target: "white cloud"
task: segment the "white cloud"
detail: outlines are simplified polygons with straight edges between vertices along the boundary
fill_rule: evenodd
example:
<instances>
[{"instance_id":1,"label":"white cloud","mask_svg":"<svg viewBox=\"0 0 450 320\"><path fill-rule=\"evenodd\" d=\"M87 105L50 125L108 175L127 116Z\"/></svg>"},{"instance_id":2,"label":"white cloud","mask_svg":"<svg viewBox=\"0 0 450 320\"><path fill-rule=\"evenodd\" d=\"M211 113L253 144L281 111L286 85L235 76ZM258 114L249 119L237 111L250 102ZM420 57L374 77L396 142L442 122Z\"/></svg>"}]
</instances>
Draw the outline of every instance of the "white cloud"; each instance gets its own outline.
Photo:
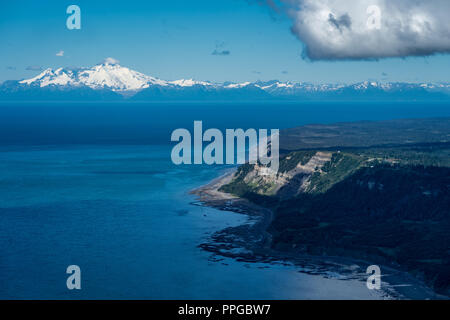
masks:
<instances>
[{"instance_id":1,"label":"white cloud","mask_svg":"<svg viewBox=\"0 0 450 320\"><path fill-rule=\"evenodd\" d=\"M450 53L450 20L448 16L450 9L450 0L280 0L287 8L289 14L293 21L292 31L305 45L304 54L312 60L367 59L375 59L391 57L424 56L440 53ZM378 6L380 15L378 20L375 12L367 9L372 6Z\"/></svg>"},{"instance_id":2,"label":"white cloud","mask_svg":"<svg viewBox=\"0 0 450 320\"><path fill-rule=\"evenodd\" d=\"M60 57L64 56L64 52L65 51L61 50L55 54L57 55L55 56L60 56Z\"/></svg>"},{"instance_id":3,"label":"white cloud","mask_svg":"<svg viewBox=\"0 0 450 320\"><path fill-rule=\"evenodd\" d=\"M104 59L103 63L106 64L119 64L120 62L120 61L111 57L107 57L109 58Z\"/></svg>"}]
</instances>

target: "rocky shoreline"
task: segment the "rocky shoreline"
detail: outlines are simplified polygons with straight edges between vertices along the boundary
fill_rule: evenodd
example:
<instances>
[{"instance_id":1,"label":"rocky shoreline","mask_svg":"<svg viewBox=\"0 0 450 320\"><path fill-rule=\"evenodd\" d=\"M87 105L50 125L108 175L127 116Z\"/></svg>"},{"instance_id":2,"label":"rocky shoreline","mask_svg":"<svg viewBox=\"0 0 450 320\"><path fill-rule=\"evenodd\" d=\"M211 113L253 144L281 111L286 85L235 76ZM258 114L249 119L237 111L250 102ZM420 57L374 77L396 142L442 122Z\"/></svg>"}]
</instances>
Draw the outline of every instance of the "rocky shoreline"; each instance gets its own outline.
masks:
<instances>
[{"instance_id":1,"label":"rocky shoreline","mask_svg":"<svg viewBox=\"0 0 450 320\"><path fill-rule=\"evenodd\" d=\"M247 223L239 226L226 228L213 234L208 242L199 245L204 250L210 252L214 255L231 258L244 262L257 262L261 263L293 265L298 268L299 272L344 280L357 280L366 282L367 278L366 269L371 263L365 261L342 257L299 255L298 253L285 251L280 252L271 248L272 236L267 230L273 220L273 211L241 198L219 191L220 187L230 182L236 170L232 170L212 181L208 184L191 191L199 199L193 205L212 207L219 210L244 214L248 217ZM382 297L386 299L448 299L448 297L438 295L420 281L404 271L399 271L387 266L382 266Z\"/></svg>"}]
</instances>

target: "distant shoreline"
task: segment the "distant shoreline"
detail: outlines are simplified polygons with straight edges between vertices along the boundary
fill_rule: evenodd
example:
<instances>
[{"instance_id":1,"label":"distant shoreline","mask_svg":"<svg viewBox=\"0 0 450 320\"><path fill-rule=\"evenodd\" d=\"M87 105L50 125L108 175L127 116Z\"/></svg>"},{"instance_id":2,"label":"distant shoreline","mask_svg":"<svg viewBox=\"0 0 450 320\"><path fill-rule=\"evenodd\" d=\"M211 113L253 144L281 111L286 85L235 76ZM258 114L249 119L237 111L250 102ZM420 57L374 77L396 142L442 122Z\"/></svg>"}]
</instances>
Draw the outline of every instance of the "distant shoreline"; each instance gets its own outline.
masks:
<instances>
[{"instance_id":1,"label":"distant shoreline","mask_svg":"<svg viewBox=\"0 0 450 320\"><path fill-rule=\"evenodd\" d=\"M247 215L249 219L248 223L235 227L230 227L215 233L208 242L200 245L202 249L212 253L245 262L280 263L288 264L297 266L303 273L326 276L330 273L336 273L340 275L339 279L366 281L367 277L364 270L372 263L352 258L328 256L299 255L295 253L277 251L271 248L272 236L267 230L273 220L273 211L257 205L247 200L218 190L223 185L229 183L237 169L233 169L211 181L207 184L193 190L189 193L196 195L198 199L197 205L210 207L220 210L233 212ZM380 266L382 270L382 282L381 296L386 299L411 299L415 300L432 299L448 299L448 297L436 294L433 290L408 273L385 266Z\"/></svg>"}]
</instances>

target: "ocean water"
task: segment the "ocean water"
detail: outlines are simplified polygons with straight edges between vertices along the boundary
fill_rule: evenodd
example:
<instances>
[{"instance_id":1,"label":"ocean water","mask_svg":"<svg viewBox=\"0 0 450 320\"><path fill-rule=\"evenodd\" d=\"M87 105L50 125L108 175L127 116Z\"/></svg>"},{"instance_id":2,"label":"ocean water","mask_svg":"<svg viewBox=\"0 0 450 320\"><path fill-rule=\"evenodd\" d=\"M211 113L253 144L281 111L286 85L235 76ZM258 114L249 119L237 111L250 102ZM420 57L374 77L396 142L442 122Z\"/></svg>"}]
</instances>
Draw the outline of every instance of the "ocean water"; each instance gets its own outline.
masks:
<instances>
[{"instance_id":1,"label":"ocean water","mask_svg":"<svg viewBox=\"0 0 450 320\"><path fill-rule=\"evenodd\" d=\"M265 269L263 264L249 264L227 259L216 261L209 254L197 247L213 232L225 227L246 223L246 216L197 206L190 203L196 199L187 192L222 174L224 168L203 166L178 167L170 163L170 146L46 146L9 149L0 153L0 249L0 298L77 299L91 298L154 299L217 299L367 298L379 298L377 294L368 290L363 282L342 281L299 273L294 267L275 265ZM70 291L66 287L66 267L73 264L80 265L81 271L82 289Z\"/></svg>"},{"instance_id":2,"label":"ocean water","mask_svg":"<svg viewBox=\"0 0 450 320\"><path fill-rule=\"evenodd\" d=\"M408 105L369 105L370 110L360 111L363 106L343 105L339 112L334 105L226 105L117 104L7 104L0 107L0 298L39 299L117 299L380 299L380 293L368 290L364 282L353 280L346 281L301 273L294 266L251 264L228 259L217 260L199 247L214 231L248 222L244 215L192 205L196 198L188 192L212 180L230 168L222 166L174 166L170 160L170 131L180 127L192 128L192 120L203 120L206 127L231 128L284 128L314 122L326 122L432 116L450 116L447 105ZM69 291L66 286L66 267L73 264L80 266L82 289Z\"/></svg>"},{"instance_id":3,"label":"ocean water","mask_svg":"<svg viewBox=\"0 0 450 320\"><path fill-rule=\"evenodd\" d=\"M192 130L194 120L202 120L204 129L217 128L223 130L227 128L256 128L277 129L294 127L314 123L327 123L366 120L380 120L408 118L450 117L450 103L428 102L354 102L256 103L159 103L50 103L0 103L0 145L99 144L169 144L172 131L178 128L185 128Z\"/></svg>"}]
</instances>

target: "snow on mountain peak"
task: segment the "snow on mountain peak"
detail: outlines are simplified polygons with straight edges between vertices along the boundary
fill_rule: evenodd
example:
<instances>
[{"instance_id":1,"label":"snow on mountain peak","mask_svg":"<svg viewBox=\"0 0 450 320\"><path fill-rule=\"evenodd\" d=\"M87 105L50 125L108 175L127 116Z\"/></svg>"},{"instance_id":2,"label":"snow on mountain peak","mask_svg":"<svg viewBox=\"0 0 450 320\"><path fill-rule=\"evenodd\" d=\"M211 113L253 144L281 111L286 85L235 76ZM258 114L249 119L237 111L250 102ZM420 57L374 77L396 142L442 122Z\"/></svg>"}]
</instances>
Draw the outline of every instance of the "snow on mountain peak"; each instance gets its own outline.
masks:
<instances>
[{"instance_id":1,"label":"snow on mountain peak","mask_svg":"<svg viewBox=\"0 0 450 320\"><path fill-rule=\"evenodd\" d=\"M50 67L41 73L35 77L27 80L20 81L20 83L25 84L32 85L30 84L36 83L40 85L40 87L44 87L50 85L74 85L73 72L60 68L54 71Z\"/></svg>"},{"instance_id":2,"label":"snow on mountain peak","mask_svg":"<svg viewBox=\"0 0 450 320\"><path fill-rule=\"evenodd\" d=\"M102 63L104 64L97 65L92 68L83 70L78 73L78 80L80 84L86 85L92 88L97 88L108 87L115 91L121 91L138 90L146 88L152 84L167 85L167 82L146 75L119 65L120 64Z\"/></svg>"},{"instance_id":3,"label":"snow on mountain peak","mask_svg":"<svg viewBox=\"0 0 450 320\"><path fill-rule=\"evenodd\" d=\"M231 83L227 82L220 84L190 79L184 79L172 81L167 81L152 77L125 67L121 67L118 60L111 58L106 58L103 62L90 68L70 69L59 68L55 70L49 68L32 78L20 81L18 82L21 84L44 87L49 86L85 86L95 89L107 89L118 92L126 92L133 93L154 86L163 86L172 89L180 89L192 87L197 85L212 88L221 88L237 90L253 86L273 95L278 96L301 95L305 93L312 94L324 92L337 92L346 88L361 92L369 90L382 90L386 92L413 88L418 87L429 90L433 90L450 91L450 84L446 83L440 84L432 84L424 83L418 84L396 83L388 83L372 81L364 81L350 85L336 84L316 84L297 82L280 82L279 80L235 83Z\"/></svg>"},{"instance_id":4,"label":"snow on mountain peak","mask_svg":"<svg viewBox=\"0 0 450 320\"><path fill-rule=\"evenodd\" d=\"M171 81L170 83L177 86L184 87L191 87L195 85L211 86L212 84L208 82L200 81L196 81L192 79L181 79L179 80Z\"/></svg>"},{"instance_id":5,"label":"snow on mountain peak","mask_svg":"<svg viewBox=\"0 0 450 320\"><path fill-rule=\"evenodd\" d=\"M230 89L242 88L247 86L251 84L250 82L245 82L243 83L234 83L226 85L225 88Z\"/></svg>"},{"instance_id":6,"label":"snow on mountain peak","mask_svg":"<svg viewBox=\"0 0 450 320\"><path fill-rule=\"evenodd\" d=\"M146 88L152 85L158 85L165 86L168 84L166 81L155 78L119 65L117 60L108 57L104 62L91 68L86 68L75 71L61 68L54 70L50 68L46 69L42 73L35 77L30 79L20 81L20 83L29 85L36 84L41 87L45 87L51 85L73 85L75 86L84 85L94 89L104 88L108 88L114 91L134 91Z\"/></svg>"},{"instance_id":7,"label":"snow on mountain peak","mask_svg":"<svg viewBox=\"0 0 450 320\"><path fill-rule=\"evenodd\" d=\"M77 70L66 70L62 68L54 70L50 68L45 70L40 74L33 78L20 81L21 84L34 85L38 85L44 87L51 85L70 85L77 86L84 85L94 89L108 88L114 91L136 91L147 88L153 85L165 86L190 87L197 85L208 86L213 86L212 82L198 81L191 79L183 79L169 82L143 74L120 65L118 60L111 58L106 58L103 62L91 68L84 68Z\"/></svg>"}]
</instances>

